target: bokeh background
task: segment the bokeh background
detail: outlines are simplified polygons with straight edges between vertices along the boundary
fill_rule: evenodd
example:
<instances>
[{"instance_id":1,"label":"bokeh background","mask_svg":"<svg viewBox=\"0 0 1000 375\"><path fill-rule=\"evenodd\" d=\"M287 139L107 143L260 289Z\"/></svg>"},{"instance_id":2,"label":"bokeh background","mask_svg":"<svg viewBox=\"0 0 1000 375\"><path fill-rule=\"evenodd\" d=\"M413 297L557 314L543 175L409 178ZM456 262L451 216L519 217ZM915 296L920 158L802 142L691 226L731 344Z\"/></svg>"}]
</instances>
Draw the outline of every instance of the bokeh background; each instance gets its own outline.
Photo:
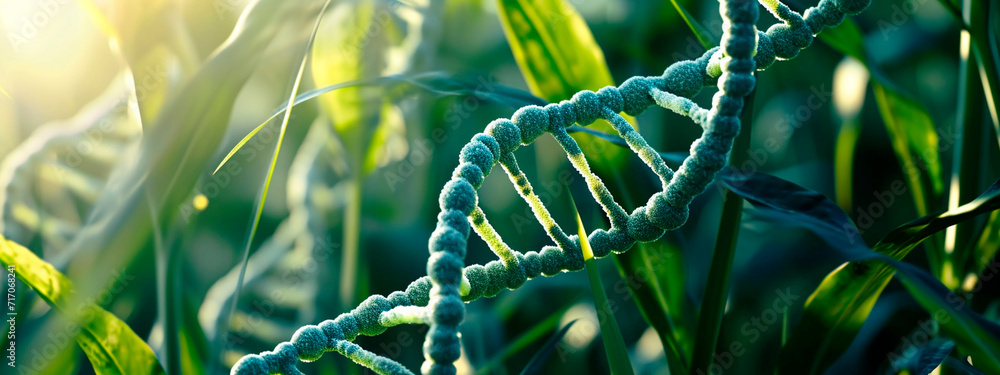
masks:
<instances>
[{"instance_id":1,"label":"bokeh background","mask_svg":"<svg viewBox=\"0 0 1000 375\"><path fill-rule=\"evenodd\" d=\"M534 100L504 33L495 0L333 1L322 23L297 93L344 81L369 79L367 86L336 91L294 106L271 177L267 172L283 122L279 114L213 175L215 168L241 139L287 103L320 2L276 6L269 19L248 20L250 46L223 66L207 64L234 31L247 0L76 1L62 0L0 0L0 148L4 236L28 248L81 284L117 285L94 300L124 321L161 356L173 336L182 352L182 373L223 374L242 355L268 350L291 337L297 327L336 317L371 294L389 295L425 274L427 239L435 226L440 188L451 176L460 148L487 124ZM869 245L906 221L948 208L948 182L931 188L919 205L911 195L912 183L876 100L867 66L818 40L793 61L779 61L758 77L751 148L743 171L770 173L835 199L863 231ZM771 225L744 212L719 345L720 353L737 341L745 348L725 373L759 373L775 367L784 324L795 324L809 293L841 262L810 232ZM533 280L520 289L468 304L459 372L518 373L556 330L575 320L542 372L607 373L607 363L586 275L580 272ZM879 1L853 20L862 31L868 67L924 108L936 134L923 136L937 151L912 150L913 155L933 155L941 181L949 181L959 118L960 32L956 18L937 0ZM637 373L660 374L668 372L662 341L637 308L633 291L647 288L652 274L669 296L681 342L690 343L706 284L719 222L723 190L715 184L693 202L689 223L650 247L654 256L640 274L622 276L613 258L599 260L607 292ZM699 57L706 50L670 1L569 0L591 30L616 84L636 75L660 75L671 62ZM861 333L829 373L894 373L887 360L928 316L894 280L880 298ZM66 320L21 284L17 343L19 366L46 374L93 373L81 350L62 336ZM519 162L561 226L576 231L563 184L570 185L588 229L608 227L582 181L551 136L518 151ZM509 245L518 251L538 250L551 241L499 169L484 182L478 202ZM655 107L635 119L643 136L661 152L683 155L702 130L685 118ZM392 328L381 336L358 338L359 345L418 369L424 329L409 326ZM627 184L610 186L629 211L658 189L654 176L631 155L617 165ZM981 173L967 189L982 192L1000 173L997 139L982 108ZM721 23L716 2L677 1L719 42ZM264 180L271 180L250 247L250 257L234 314L226 321ZM363 370L333 353L301 368L309 374L358 373ZM486 263L495 257L481 240L470 239L467 263ZM621 146L589 135L589 155L621 152ZM982 297L984 316L997 320L996 286ZM160 206L128 194L140 178ZM92 219L114 210L139 212L96 223ZM707 108L716 89L707 87L695 100ZM927 267L927 255L918 249L906 260ZM796 0L784 2L800 12L813 2ZM762 10L761 29L776 21ZM837 159L843 146L854 160ZM172 309L176 324L168 326L166 311ZM237 88L229 76L246 81Z\"/></svg>"}]
</instances>

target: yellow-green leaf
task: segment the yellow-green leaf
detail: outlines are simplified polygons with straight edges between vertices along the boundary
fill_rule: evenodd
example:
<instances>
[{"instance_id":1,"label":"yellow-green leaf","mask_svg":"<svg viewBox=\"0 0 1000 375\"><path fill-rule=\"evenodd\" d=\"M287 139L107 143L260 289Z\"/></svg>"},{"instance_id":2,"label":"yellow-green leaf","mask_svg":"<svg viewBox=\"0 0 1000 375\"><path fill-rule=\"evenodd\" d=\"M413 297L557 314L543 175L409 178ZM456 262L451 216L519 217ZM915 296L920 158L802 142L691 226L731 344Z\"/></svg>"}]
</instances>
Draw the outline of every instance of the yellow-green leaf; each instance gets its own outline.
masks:
<instances>
[{"instance_id":1,"label":"yellow-green leaf","mask_svg":"<svg viewBox=\"0 0 1000 375\"><path fill-rule=\"evenodd\" d=\"M498 0L498 10L505 33L515 58L532 93L550 102L570 99L577 91L588 90L594 91L614 83L603 54L585 21L575 9L566 0ZM595 159L594 164L598 167L612 167L621 162L628 151L614 148L601 149L602 155L587 150L599 149L593 137L574 135L583 150ZM615 132L610 124L602 120L590 126L605 132ZM631 123L635 123L634 119L626 117Z\"/></svg>"},{"instance_id":2,"label":"yellow-green leaf","mask_svg":"<svg viewBox=\"0 0 1000 375\"><path fill-rule=\"evenodd\" d=\"M71 321L78 325L79 334L74 338L86 354L97 374L163 374L163 370L152 350L128 325L109 312L90 302L84 302L78 299L72 282L48 263L37 257L34 253L18 244L0 236L0 261L10 273L12 269L16 277L31 288L51 306L61 313L69 315ZM119 283L127 283L131 276L122 275Z\"/></svg>"}]
</instances>

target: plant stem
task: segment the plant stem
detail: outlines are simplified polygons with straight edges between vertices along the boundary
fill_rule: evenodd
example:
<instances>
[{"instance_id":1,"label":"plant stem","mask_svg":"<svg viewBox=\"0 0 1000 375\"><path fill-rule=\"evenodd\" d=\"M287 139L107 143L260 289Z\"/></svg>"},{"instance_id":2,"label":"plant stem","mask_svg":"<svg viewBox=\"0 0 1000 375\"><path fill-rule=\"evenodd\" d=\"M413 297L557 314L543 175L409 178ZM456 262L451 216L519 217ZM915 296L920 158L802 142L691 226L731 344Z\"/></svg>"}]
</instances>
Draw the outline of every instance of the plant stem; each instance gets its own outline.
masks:
<instances>
[{"instance_id":1,"label":"plant stem","mask_svg":"<svg viewBox=\"0 0 1000 375\"><path fill-rule=\"evenodd\" d=\"M692 362L689 372L693 374L700 370L708 373L714 357L718 336L728 297L731 272L740 226L743 202L742 198L726 189L723 196L723 206L721 219L700 312L696 332ZM750 145L754 102L756 89L746 97L741 117L742 130L735 140L730 157L730 165L738 165L744 161Z\"/></svg>"},{"instance_id":2,"label":"plant stem","mask_svg":"<svg viewBox=\"0 0 1000 375\"><path fill-rule=\"evenodd\" d=\"M343 235L344 247L342 258L342 268L340 288L341 307L346 308L354 304L358 273L358 263L360 243L360 222L362 199L362 188L363 180L361 172L358 170L350 183L347 202L344 213Z\"/></svg>"}]
</instances>

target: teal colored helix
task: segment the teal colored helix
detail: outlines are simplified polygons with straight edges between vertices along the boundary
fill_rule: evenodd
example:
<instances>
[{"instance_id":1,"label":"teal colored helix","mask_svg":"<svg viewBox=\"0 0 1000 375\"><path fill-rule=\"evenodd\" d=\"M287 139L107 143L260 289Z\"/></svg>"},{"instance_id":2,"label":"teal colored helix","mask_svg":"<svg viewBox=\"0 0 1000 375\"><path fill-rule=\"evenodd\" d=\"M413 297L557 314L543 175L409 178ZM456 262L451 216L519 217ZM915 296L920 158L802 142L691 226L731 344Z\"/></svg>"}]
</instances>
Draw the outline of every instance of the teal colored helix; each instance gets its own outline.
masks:
<instances>
[{"instance_id":1,"label":"teal colored helix","mask_svg":"<svg viewBox=\"0 0 1000 375\"><path fill-rule=\"evenodd\" d=\"M332 320L300 328L289 342L281 343L272 351L244 356L232 369L232 374L302 374L296 367L297 361L313 361L332 350L380 374L413 374L399 363L366 350L351 342L359 335L378 336L389 327L401 324L426 324L430 326L423 348L425 359L421 372L430 375L454 374L461 349L458 327L465 315L464 302L497 295L505 289L517 289L529 279L584 269L584 262L577 235L567 235L554 221L517 165L513 152L548 132L559 142L612 223L610 230L597 229L588 236L596 258L627 251L637 241L650 242L683 225L688 219L690 202L703 191L725 165L734 140L740 129L739 117L746 97L755 87L754 71L768 68L776 59L791 59L811 44L814 36L825 28L839 25L847 14L857 14L869 6L870 0L823 0L800 15L776 0L760 0L760 4L782 21L762 33L755 28L759 10L753 0L720 0L720 11L724 21L721 47L712 49L696 60L673 63L662 76L632 77L618 87L606 87L595 92L583 91L560 103L522 107L509 119L496 119L462 148L452 179L446 183L439 197L441 212L429 242L428 276L412 282L404 292L370 296L355 309ZM645 205L627 214L592 171L581 150L565 129L573 124L588 125L599 119L607 120L645 164L659 176L664 190L652 196ZM539 252L518 253L504 243L478 206L477 189L498 162L557 246L546 246ZM703 135L692 144L690 156L675 173L619 113L638 116L654 103L689 117L704 128ZM485 265L463 266L470 229L475 231L499 258ZM718 85L711 110L700 108L690 99L705 86Z\"/></svg>"}]
</instances>

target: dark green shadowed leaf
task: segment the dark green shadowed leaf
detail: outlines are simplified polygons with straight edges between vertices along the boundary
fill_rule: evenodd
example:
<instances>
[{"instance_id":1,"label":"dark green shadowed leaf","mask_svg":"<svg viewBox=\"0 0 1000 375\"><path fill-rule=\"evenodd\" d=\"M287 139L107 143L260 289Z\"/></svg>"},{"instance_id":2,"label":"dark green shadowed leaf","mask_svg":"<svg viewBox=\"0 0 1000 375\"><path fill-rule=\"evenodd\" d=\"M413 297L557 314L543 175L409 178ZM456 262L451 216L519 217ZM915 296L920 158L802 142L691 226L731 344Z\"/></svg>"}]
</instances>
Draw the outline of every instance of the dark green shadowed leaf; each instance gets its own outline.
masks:
<instances>
[{"instance_id":1,"label":"dark green shadowed leaf","mask_svg":"<svg viewBox=\"0 0 1000 375\"><path fill-rule=\"evenodd\" d=\"M820 373L841 355L857 334L883 289L895 273L913 297L938 320L946 334L974 356L973 362L985 369L1000 369L1000 363L996 359L1000 353L1000 328L964 306L960 299L923 270L899 261L924 239L951 226L980 214L1000 208L1000 180L974 201L947 212L918 219L891 231L871 250L861 240L857 229L835 203L823 196L787 181L763 174L745 175L725 171L720 175L724 184L753 204L760 218L782 225L806 228L820 237L849 262L828 275L806 302L801 321L793 330L780 355L778 373Z\"/></svg>"},{"instance_id":2,"label":"dark green shadowed leaf","mask_svg":"<svg viewBox=\"0 0 1000 375\"><path fill-rule=\"evenodd\" d=\"M79 334L74 338L87 356L97 374L164 374L163 370L152 350L143 340L136 335L128 325L109 312L91 303L82 302L77 294L73 283L49 264L39 258L29 250L0 236L0 262L7 268L14 267L16 277L31 288L48 304L61 313L69 315L72 321L79 325ZM132 276L122 275L125 280Z\"/></svg>"},{"instance_id":3,"label":"dark green shadowed leaf","mask_svg":"<svg viewBox=\"0 0 1000 375\"><path fill-rule=\"evenodd\" d=\"M571 327L575 324L576 320L572 320L555 334L549 338L541 349L534 355L521 373L521 375L529 375L540 374L543 366L554 351L561 340L569 331Z\"/></svg>"}]
</instances>

